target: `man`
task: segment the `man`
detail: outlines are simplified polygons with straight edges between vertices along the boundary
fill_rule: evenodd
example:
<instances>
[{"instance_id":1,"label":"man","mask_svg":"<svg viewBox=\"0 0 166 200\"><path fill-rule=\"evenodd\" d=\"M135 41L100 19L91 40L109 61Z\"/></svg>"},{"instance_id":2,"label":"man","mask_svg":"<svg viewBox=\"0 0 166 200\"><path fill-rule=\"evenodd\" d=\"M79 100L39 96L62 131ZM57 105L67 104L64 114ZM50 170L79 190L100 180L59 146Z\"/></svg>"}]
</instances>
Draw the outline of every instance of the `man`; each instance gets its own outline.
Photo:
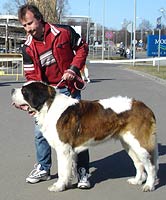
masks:
<instances>
[{"instance_id":1,"label":"man","mask_svg":"<svg viewBox=\"0 0 166 200\"><path fill-rule=\"evenodd\" d=\"M88 53L88 46L74 30L70 26L64 25L60 25L50 24L44 21L42 14L36 6L28 4L25 4L19 8L18 15L19 21L23 26L27 34L27 39L23 47L23 54L24 70L27 81L42 81L53 86L57 86L60 92L65 94L69 96L70 95L74 98L80 99L81 95L80 90L77 89L83 86L76 80L80 80L80 71L85 64ZM51 149L49 145L41 133L37 124L35 124L35 139L36 151L37 163L32 171L26 179L26 182L31 183L37 183L37 182L50 179L51 157ZM77 167L79 175L78 188L89 188L90 184L88 180L89 166L89 154L88 150L78 153Z\"/></svg>"}]
</instances>

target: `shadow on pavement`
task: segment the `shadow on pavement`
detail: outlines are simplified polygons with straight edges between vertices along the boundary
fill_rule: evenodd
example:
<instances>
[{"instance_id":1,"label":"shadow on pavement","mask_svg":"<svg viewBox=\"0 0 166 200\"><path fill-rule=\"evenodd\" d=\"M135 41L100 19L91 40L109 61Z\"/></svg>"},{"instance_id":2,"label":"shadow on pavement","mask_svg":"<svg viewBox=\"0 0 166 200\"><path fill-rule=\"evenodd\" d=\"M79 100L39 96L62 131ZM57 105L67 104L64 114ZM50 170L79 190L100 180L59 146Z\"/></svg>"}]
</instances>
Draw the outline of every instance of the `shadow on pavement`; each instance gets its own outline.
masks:
<instances>
[{"instance_id":1,"label":"shadow on pavement","mask_svg":"<svg viewBox=\"0 0 166 200\"><path fill-rule=\"evenodd\" d=\"M109 80L117 80L115 79L91 79L91 83L95 83Z\"/></svg>"},{"instance_id":2,"label":"shadow on pavement","mask_svg":"<svg viewBox=\"0 0 166 200\"><path fill-rule=\"evenodd\" d=\"M90 167L96 168L95 169L91 174L90 181L93 188L95 184L98 183L105 181L109 179L114 179L128 177L135 176L135 168L130 158L124 150L96 161L90 163ZM166 163L160 163L159 165L159 169L158 173L159 183L156 187L157 188L159 188L165 185L166 185ZM159 156L165 155L166 153L166 145L162 145L160 144L158 145L159 149Z\"/></svg>"},{"instance_id":3,"label":"shadow on pavement","mask_svg":"<svg viewBox=\"0 0 166 200\"><path fill-rule=\"evenodd\" d=\"M93 167L97 169L90 174L92 175L91 178L92 188L95 184L109 179L113 179L127 177L134 176L135 174L135 169L131 159L130 158L124 150L104 158L100 160L95 161L90 163L90 167Z\"/></svg>"},{"instance_id":4,"label":"shadow on pavement","mask_svg":"<svg viewBox=\"0 0 166 200\"><path fill-rule=\"evenodd\" d=\"M9 86L13 85L14 84L20 84L21 83L22 84L26 81L17 81L13 82L3 82L1 83L0 81L0 87Z\"/></svg>"},{"instance_id":5,"label":"shadow on pavement","mask_svg":"<svg viewBox=\"0 0 166 200\"><path fill-rule=\"evenodd\" d=\"M159 163L159 169L158 173L159 183L157 186L157 188L159 188L166 185L166 163ZM166 145L158 144L159 156L161 156L166 155Z\"/></svg>"}]
</instances>

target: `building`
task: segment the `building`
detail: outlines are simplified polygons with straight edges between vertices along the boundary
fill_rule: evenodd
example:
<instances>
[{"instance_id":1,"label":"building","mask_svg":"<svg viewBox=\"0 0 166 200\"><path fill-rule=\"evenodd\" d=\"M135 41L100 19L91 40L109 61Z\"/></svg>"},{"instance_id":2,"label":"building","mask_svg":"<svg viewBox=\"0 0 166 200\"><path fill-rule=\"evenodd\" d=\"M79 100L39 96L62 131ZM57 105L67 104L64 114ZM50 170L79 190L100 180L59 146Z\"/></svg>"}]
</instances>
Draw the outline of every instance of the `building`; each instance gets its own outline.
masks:
<instances>
[{"instance_id":1,"label":"building","mask_svg":"<svg viewBox=\"0 0 166 200\"><path fill-rule=\"evenodd\" d=\"M17 16L11 15L0 15L0 53L4 52L5 53L10 52L8 53L18 52L21 46L24 42L26 38L26 35L23 27L20 23ZM96 39L95 32L95 23L91 21L91 19L87 16L65 16L61 19L61 23L67 24L72 26L76 28L77 27L81 27L81 28L80 32L82 36L89 44L93 44Z\"/></svg>"},{"instance_id":2,"label":"building","mask_svg":"<svg viewBox=\"0 0 166 200\"><path fill-rule=\"evenodd\" d=\"M0 52L17 52L26 39L25 34L23 27L19 22L17 17L13 15L0 15Z\"/></svg>"},{"instance_id":3,"label":"building","mask_svg":"<svg viewBox=\"0 0 166 200\"><path fill-rule=\"evenodd\" d=\"M60 23L65 24L71 25L73 27L81 27L81 30L78 32L82 37L83 38L90 44L92 44L94 42L95 38L95 23L91 21L91 18L87 16L73 15L69 15L67 16L63 16Z\"/></svg>"}]
</instances>

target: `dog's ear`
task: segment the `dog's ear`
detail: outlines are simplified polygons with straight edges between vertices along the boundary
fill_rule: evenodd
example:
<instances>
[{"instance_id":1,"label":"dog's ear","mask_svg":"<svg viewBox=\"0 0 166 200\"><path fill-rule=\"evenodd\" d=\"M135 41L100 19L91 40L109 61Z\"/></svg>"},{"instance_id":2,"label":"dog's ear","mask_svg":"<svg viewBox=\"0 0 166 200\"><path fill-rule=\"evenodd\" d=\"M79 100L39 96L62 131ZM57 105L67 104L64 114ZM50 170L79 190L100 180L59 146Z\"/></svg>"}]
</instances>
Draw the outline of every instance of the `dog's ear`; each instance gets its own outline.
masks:
<instances>
[{"instance_id":1,"label":"dog's ear","mask_svg":"<svg viewBox=\"0 0 166 200\"><path fill-rule=\"evenodd\" d=\"M56 94L56 91L54 87L50 86L48 86L48 90L50 98L53 98L53 100Z\"/></svg>"},{"instance_id":2,"label":"dog's ear","mask_svg":"<svg viewBox=\"0 0 166 200\"><path fill-rule=\"evenodd\" d=\"M49 108L52 103L55 97L56 93L55 87L54 89L52 86L48 86L49 99L47 100L47 104Z\"/></svg>"},{"instance_id":3,"label":"dog's ear","mask_svg":"<svg viewBox=\"0 0 166 200\"><path fill-rule=\"evenodd\" d=\"M54 88L43 83L39 82L33 82L28 85L22 87L22 92L25 100L29 103L31 107L36 109L36 110L40 111L43 106L47 101L51 101L52 98L52 101L55 96L56 92Z\"/></svg>"}]
</instances>

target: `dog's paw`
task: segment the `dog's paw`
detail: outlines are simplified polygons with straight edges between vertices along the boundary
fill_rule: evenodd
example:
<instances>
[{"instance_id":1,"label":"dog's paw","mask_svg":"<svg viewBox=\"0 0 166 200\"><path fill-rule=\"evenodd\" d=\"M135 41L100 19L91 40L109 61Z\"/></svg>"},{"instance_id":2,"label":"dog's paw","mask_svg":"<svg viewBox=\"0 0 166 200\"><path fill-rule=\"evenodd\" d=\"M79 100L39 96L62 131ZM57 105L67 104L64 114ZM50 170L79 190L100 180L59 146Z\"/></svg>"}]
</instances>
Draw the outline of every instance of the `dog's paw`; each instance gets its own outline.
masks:
<instances>
[{"instance_id":1,"label":"dog's paw","mask_svg":"<svg viewBox=\"0 0 166 200\"><path fill-rule=\"evenodd\" d=\"M152 186L146 184L142 187L142 191L145 192L149 192L155 190L155 188L156 187Z\"/></svg>"},{"instance_id":2,"label":"dog's paw","mask_svg":"<svg viewBox=\"0 0 166 200\"><path fill-rule=\"evenodd\" d=\"M142 173L141 177L139 178L134 177L127 180L128 183L130 184L137 185L141 185L146 181L147 177L146 173Z\"/></svg>"},{"instance_id":3,"label":"dog's paw","mask_svg":"<svg viewBox=\"0 0 166 200\"><path fill-rule=\"evenodd\" d=\"M141 185L142 183L142 181L141 180L137 180L137 179L133 177L133 178L128 179L127 181L129 184L136 185Z\"/></svg>"},{"instance_id":4,"label":"dog's paw","mask_svg":"<svg viewBox=\"0 0 166 200\"><path fill-rule=\"evenodd\" d=\"M58 186L56 183L48 187L48 190L52 192L60 192L66 189L65 188L64 186Z\"/></svg>"}]
</instances>

